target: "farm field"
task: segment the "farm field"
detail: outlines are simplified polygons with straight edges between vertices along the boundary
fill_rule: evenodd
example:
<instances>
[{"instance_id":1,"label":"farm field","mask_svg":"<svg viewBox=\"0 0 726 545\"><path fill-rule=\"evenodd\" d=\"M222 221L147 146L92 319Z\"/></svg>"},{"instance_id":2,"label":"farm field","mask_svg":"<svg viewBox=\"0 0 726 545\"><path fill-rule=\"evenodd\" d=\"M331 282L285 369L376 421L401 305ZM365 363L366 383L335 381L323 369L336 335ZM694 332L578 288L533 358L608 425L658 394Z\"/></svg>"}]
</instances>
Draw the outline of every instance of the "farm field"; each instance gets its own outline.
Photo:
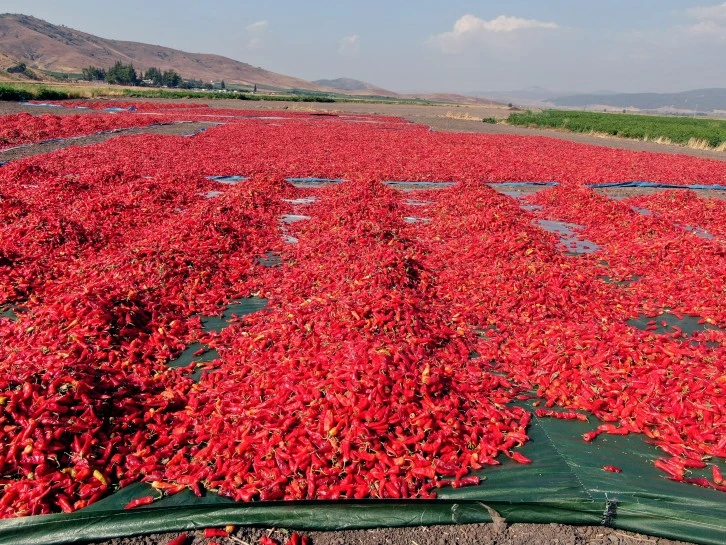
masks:
<instances>
[{"instance_id":1,"label":"farm field","mask_svg":"<svg viewBox=\"0 0 726 545\"><path fill-rule=\"evenodd\" d=\"M713 197L726 188L725 162L672 154L639 153L538 137L440 132L398 117L317 110L243 110L177 102L103 101L85 111L28 120L19 113L3 117L7 145L36 145L49 139L161 124L194 128L189 133L116 136L104 142L13 159L0 167L0 417L2 421L0 514L10 524L25 517L64 513L71 517L123 496L125 518L185 498L217 496L255 506L301 500L481 501L522 471L528 480L550 468L541 445L558 438L582 467L595 463L573 486L585 490L580 524L597 524L607 503L602 490L638 497L650 491L678 511L680 494L708 506L723 501L726 448L726 201ZM607 194L607 184L636 181L662 184L667 191ZM690 530L674 526L654 534L688 540ZM574 471L568 464L556 470L568 487ZM699 543L726 533L717 523ZM110 107L123 110L113 116L98 110Z\"/></svg>"},{"instance_id":2,"label":"farm field","mask_svg":"<svg viewBox=\"0 0 726 545\"><path fill-rule=\"evenodd\" d=\"M507 123L518 126L551 128L586 133L593 133L633 139L660 141L704 148L710 147L719 151L726 151L726 120L680 117L671 117L644 115L603 113L557 110L546 110L539 112L529 112L516 113L509 116Z\"/></svg>"}]
</instances>

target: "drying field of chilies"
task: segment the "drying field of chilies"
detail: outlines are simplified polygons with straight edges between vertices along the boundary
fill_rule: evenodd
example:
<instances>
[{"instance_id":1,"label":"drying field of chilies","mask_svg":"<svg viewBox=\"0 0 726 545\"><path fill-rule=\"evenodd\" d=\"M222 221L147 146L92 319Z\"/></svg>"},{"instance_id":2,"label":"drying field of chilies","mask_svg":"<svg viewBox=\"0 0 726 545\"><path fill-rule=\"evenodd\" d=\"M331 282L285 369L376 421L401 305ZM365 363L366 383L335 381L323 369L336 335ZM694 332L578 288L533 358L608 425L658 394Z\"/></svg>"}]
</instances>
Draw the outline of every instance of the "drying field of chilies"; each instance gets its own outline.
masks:
<instances>
[{"instance_id":1,"label":"drying field of chilies","mask_svg":"<svg viewBox=\"0 0 726 545\"><path fill-rule=\"evenodd\" d=\"M636 435L656 450L657 478L723 492L726 449L726 199L726 161L617 150L539 137L444 133L397 118L368 115L229 110L183 103L83 103L100 111L60 116L19 114L0 117L0 149L154 124L206 122L208 129L182 136L139 134L8 161L0 169L0 518L78 511L136 482L151 486L127 508L139 508L186 490L256 503L274 500L431 499L452 487L487 486L487 472L501 463L538 465L537 457L523 454L534 419L572 419L584 426L581 441L594 451L610 435ZM616 455L601 467L608 479L632 479ZM612 190L625 182L646 182L658 191Z\"/></svg>"}]
</instances>

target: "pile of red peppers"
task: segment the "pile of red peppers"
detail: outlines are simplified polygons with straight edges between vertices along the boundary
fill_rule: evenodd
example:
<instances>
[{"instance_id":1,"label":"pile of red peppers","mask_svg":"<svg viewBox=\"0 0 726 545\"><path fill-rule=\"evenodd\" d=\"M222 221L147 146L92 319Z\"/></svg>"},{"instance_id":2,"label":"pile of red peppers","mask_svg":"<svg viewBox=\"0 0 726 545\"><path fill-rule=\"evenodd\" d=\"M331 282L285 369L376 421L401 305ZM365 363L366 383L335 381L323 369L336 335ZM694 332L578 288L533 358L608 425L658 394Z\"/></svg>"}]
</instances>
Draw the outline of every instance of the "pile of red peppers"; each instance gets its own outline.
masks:
<instances>
[{"instance_id":1,"label":"pile of red peppers","mask_svg":"<svg viewBox=\"0 0 726 545\"><path fill-rule=\"evenodd\" d=\"M74 114L61 116L48 114L34 116L28 113L21 113L2 116L0 124L0 150L22 145L33 144L51 140L90 135L102 132L135 127L142 127L165 121L165 117L158 115L146 115L142 116L125 113L102 115L90 115Z\"/></svg>"}]
</instances>

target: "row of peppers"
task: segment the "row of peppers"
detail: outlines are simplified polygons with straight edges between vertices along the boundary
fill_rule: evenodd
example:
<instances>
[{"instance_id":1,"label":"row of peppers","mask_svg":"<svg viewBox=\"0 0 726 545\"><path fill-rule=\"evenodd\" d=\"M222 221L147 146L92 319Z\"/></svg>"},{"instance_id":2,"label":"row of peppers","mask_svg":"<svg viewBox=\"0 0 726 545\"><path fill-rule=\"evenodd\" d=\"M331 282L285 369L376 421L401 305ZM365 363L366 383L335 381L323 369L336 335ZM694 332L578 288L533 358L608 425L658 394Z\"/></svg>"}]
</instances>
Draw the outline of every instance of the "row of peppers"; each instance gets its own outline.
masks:
<instances>
[{"instance_id":1,"label":"row of peppers","mask_svg":"<svg viewBox=\"0 0 726 545\"><path fill-rule=\"evenodd\" d=\"M21 113L3 116L0 122L0 150L22 145L34 144L50 140L90 135L102 132L135 127L142 127L166 121L165 117L161 115L138 116L128 113L123 113L112 115L58 115L46 114L35 116L28 113Z\"/></svg>"}]
</instances>

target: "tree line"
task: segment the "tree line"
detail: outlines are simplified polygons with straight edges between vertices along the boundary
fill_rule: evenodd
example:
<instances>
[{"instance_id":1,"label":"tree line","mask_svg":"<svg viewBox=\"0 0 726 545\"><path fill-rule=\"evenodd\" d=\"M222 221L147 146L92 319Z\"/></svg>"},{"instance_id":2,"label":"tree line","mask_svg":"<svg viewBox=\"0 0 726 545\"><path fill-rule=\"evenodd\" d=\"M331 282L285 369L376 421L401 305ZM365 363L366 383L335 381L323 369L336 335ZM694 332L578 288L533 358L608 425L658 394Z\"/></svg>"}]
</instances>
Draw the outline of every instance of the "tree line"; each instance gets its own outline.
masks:
<instances>
[{"instance_id":1,"label":"tree line","mask_svg":"<svg viewBox=\"0 0 726 545\"><path fill-rule=\"evenodd\" d=\"M87 81L105 81L110 84L137 86L147 85L157 87L179 88L186 89L197 88L214 89L214 84L192 79L185 79L173 69L163 71L155 67L148 68L145 72L137 72L132 64L127 64L117 61L111 68L103 68L90 66L82 70L82 78ZM226 89L225 81L221 81L220 88Z\"/></svg>"}]
</instances>

